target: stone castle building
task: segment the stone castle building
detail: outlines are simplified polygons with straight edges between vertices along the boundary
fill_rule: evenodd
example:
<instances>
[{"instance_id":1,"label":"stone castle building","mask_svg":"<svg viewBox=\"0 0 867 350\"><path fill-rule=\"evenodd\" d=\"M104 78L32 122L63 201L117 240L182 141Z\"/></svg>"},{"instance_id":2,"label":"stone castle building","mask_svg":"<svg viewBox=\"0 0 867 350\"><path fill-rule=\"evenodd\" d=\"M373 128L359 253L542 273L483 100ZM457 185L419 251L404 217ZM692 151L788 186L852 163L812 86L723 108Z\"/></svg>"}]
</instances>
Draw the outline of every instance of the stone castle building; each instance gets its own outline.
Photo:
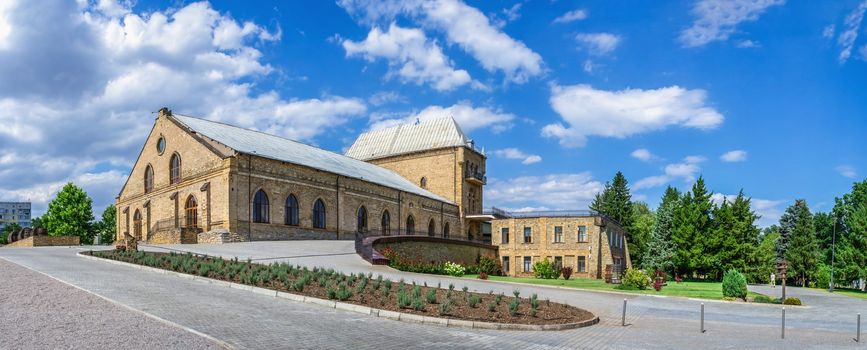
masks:
<instances>
[{"instance_id":1,"label":"stone castle building","mask_svg":"<svg viewBox=\"0 0 867 350\"><path fill-rule=\"evenodd\" d=\"M624 270L631 267L625 231L616 221L590 211L563 211L510 213L494 210L492 224L492 243L497 246L504 274L511 276L533 276L533 265L543 259L547 259L559 267L573 267L573 277L604 278L607 272L617 277Z\"/></svg>"},{"instance_id":2,"label":"stone castle building","mask_svg":"<svg viewBox=\"0 0 867 350\"><path fill-rule=\"evenodd\" d=\"M411 234L463 238L479 233L479 224L469 214L481 212L485 156L477 151L451 118L395 127L362 135L345 156L281 137L230 125L176 114L162 108L124 186L116 199L118 238L126 233L153 243L178 243L297 239L351 239L356 231L374 235Z\"/></svg>"}]
</instances>

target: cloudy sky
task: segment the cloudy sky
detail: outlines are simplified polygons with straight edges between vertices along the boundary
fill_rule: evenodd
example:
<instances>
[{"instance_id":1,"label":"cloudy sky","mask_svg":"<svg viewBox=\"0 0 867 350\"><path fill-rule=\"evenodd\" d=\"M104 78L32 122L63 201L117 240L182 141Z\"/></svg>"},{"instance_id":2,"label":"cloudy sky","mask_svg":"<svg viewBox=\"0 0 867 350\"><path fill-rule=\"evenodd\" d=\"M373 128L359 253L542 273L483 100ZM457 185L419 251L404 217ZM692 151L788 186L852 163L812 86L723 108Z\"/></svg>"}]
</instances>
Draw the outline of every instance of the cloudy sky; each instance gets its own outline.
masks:
<instances>
[{"instance_id":1,"label":"cloudy sky","mask_svg":"<svg viewBox=\"0 0 867 350\"><path fill-rule=\"evenodd\" d=\"M637 1L468 1L452 0L366 1L232 1L0 0L0 200L31 200L38 216L63 183L72 181L84 187L94 199L97 214L115 198L160 107L274 133L342 153L360 132L406 121L451 115L489 155L485 205L516 209L541 208L583 208L615 171L622 170L632 184L634 197L655 206L666 184L685 189L702 174L718 201L743 189L752 199L764 225L775 221L788 202L804 197L814 210L829 210L835 198L867 174L867 26L864 19L867 0L786 2L782 0L682 1L648 3Z\"/></svg>"}]
</instances>

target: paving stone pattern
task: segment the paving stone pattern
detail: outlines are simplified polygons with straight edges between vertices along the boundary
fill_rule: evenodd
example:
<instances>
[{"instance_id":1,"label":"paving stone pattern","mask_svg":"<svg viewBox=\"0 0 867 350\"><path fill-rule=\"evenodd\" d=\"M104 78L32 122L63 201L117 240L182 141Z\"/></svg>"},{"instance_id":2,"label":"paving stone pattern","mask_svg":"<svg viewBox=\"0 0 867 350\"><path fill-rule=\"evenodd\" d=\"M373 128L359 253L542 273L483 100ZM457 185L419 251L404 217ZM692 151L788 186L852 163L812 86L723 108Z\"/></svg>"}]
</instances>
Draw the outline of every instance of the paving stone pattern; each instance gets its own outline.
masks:
<instances>
[{"instance_id":1,"label":"paving stone pattern","mask_svg":"<svg viewBox=\"0 0 867 350\"><path fill-rule=\"evenodd\" d=\"M183 278L85 259L74 255L79 249L57 248L1 249L0 257L42 272L118 302L215 337L238 348L357 349L451 348L458 349L546 349L563 348L586 349L759 349L796 348L800 349L863 348L851 340L854 336L854 322L836 321L840 314L864 310L867 304L859 300L843 309L828 311L819 306L789 310L786 339L780 340L779 307L707 302L706 334L699 334L698 301L676 298L629 296L628 327L620 327L620 313L624 295L542 287L517 286L503 283L404 273L380 266L367 265L336 242L255 242L242 244L181 246L175 247L218 255L258 259L262 262L283 260L312 266L329 265L347 272L363 269L398 279L402 277L430 284L455 282L458 289L464 285L478 291L510 292L518 287L524 296L536 291L542 300L547 297L591 310L602 318L599 325L574 330L558 331L501 331L449 328L394 321L280 299Z\"/></svg>"}]
</instances>

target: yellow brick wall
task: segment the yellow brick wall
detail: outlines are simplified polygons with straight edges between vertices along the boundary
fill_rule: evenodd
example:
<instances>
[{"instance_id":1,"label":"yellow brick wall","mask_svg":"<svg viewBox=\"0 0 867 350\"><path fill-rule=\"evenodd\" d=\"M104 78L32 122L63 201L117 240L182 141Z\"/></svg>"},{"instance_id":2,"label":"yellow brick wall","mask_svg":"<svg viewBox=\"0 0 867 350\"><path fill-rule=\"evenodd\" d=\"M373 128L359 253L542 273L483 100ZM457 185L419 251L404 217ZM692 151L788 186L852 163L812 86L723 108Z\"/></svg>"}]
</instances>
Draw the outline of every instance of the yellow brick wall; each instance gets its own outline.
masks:
<instances>
[{"instance_id":1,"label":"yellow brick wall","mask_svg":"<svg viewBox=\"0 0 867 350\"><path fill-rule=\"evenodd\" d=\"M605 265L613 263L613 256L624 257L627 266L631 266L625 244L623 249L613 249L609 247L607 231L612 230L623 231L616 224L601 217L535 217L533 218L520 218L498 219L492 221L492 244L498 246L500 258L508 255L510 266L508 276L533 276L532 270L528 272L523 272L523 261L525 256L531 256L531 264L546 258L553 262L555 257L561 257L564 265L573 267L573 277L601 278ZM586 272L578 272L577 262L580 255L585 257ZM586 241L578 241L578 226L586 226ZM562 226L562 243L554 243L555 229ZM525 226L531 229L531 243L523 243ZM509 228L509 243L503 242L502 228Z\"/></svg>"}]
</instances>

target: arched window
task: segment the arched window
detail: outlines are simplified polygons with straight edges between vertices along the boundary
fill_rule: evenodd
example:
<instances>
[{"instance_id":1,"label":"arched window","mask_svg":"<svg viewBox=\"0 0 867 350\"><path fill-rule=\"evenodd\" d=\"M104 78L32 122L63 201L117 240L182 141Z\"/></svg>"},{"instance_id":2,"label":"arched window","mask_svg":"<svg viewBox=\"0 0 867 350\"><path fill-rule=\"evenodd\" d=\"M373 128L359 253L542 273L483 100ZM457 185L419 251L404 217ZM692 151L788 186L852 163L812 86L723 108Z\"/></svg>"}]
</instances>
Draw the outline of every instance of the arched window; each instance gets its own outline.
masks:
<instances>
[{"instance_id":1,"label":"arched window","mask_svg":"<svg viewBox=\"0 0 867 350\"><path fill-rule=\"evenodd\" d=\"M382 213L381 224L382 235L389 235L390 233L390 216L389 212L386 210Z\"/></svg>"},{"instance_id":2,"label":"arched window","mask_svg":"<svg viewBox=\"0 0 867 350\"><path fill-rule=\"evenodd\" d=\"M269 202L268 197L264 190L260 189L256 193L254 197L253 206L253 222L260 223L267 223L270 221L269 214Z\"/></svg>"},{"instance_id":3,"label":"arched window","mask_svg":"<svg viewBox=\"0 0 867 350\"><path fill-rule=\"evenodd\" d=\"M420 181L420 187L425 188L427 188L427 181L426 177L422 177Z\"/></svg>"},{"instance_id":4,"label":"arched window","mask_svg":"<svg viewBox=\"0 0 867 350\"><path fill-rule=\"evenodd\" d=\"M175 184L180 183L181 179L181 160L179 155L176 153L172 155L170 162L170 183Z\"/></svg>"},{"instance_id":5,"label":"arched window","mask_svg":"<svg viewBox=\"0 0 867 350\"><path fill-rule=\"evenodd\" d=\"M409 215L407 218L406 223L406 234L409 235L413 235L415 230L414 221L413 215Z\"/></svg>"},{"instance_id":6,"label":"arched window","mask_svg":"<svg viewBox=\"0 0 867 350\"><path fill-rule=\"evenodd\" d=\"M444 224L443 235L444 238L448 238L449 236L449 223L447 222Z\"/></svg>"},{"instance_id":7,"label":"arched window","mask_svg":"<svg viewBox=\"0 0 867 350\"><path fill-rule=\"evenodd\" d=\"M367 229L368 224L366 207L362 206L358 209L357 214L357 228L358 232L365 232Z\"/></svg>"},{"instance_id":8,"label":"arched window","mask_svg":"<svg viewBox=\"0 0 867 350\"><path fill-rule=\"evenodd\" d=\"M186 213L185 226L188 228L197 228L198 226L197 206L197 202L194 196L190 195L187 199L185 203L185 215Z\"/></svg>"},{"instance_id":9,"label":"arched window","mask_svg":"<svg viewBox=\"0 0 867 350\"><path fill-rule=\"evenodd\" d=\"M323 229L326 227L326 219L325 204L321 199L317 199L314 204L313 211L313 227Z\"/></svg>"},{"instance_id":10,"label":"arched window","mask_svg":"<svg viewBox=\"0 0 867 350\"><path fill-rule=\"evenodd\" d=\"M146 167L144 177L144 189L145 193L150 193L153 189L153 183L154 175L152 166L149 163Z\"/></svg>"},{"instance_id":11,"label":"arched window","mask_svg":"<svg viewBox=\"0 0 867 350\"><path fill-rule=\"evenodd\" d=\"M284 214L284 224L289 225L295 226L299 225L299 210L297 198L291 193L287 198L285 203Z\"/></svg>"},{"instance_id":12,"label":"arched window","mask_svg":"<svg viewBox=\"0 0 867 350\"><path fill-rule=\"evenodd\" d=\"M139 241L142 237L142 216L141 212L137 209L134 213L133 218L133 236Z\"/></svg>"},{"instance_id":13,"label":"arched window","mask_svg":"<svg viewBox=\"0 0 867 350\"><path fill-rule=\"evenodd\" d=\"M435 222L432 218L429 222L428 229L428 236L432 236L431 237L435 235Z\"/></svg>"}]
</instances>

